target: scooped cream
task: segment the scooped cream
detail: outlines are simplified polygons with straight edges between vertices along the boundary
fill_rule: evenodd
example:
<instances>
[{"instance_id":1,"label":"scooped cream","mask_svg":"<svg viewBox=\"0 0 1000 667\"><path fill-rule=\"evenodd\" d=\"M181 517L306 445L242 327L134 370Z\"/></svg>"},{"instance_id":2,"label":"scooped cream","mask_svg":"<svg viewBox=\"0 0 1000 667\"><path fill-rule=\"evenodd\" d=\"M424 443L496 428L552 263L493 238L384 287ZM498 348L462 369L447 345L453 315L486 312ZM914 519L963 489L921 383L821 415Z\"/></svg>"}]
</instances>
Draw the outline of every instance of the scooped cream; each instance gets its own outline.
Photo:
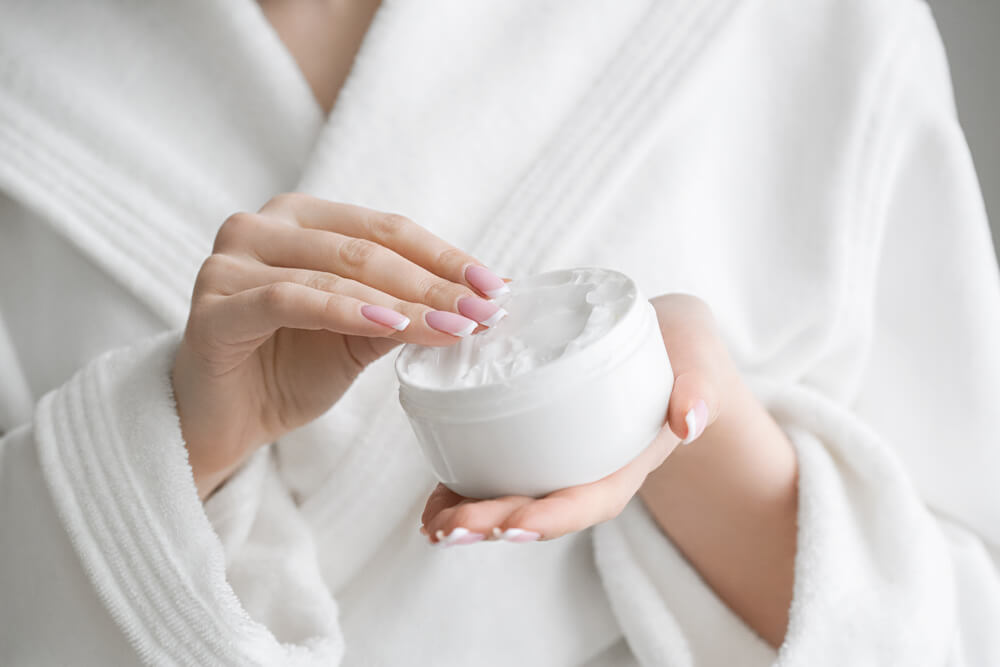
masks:
<instances>
[{"instance_id":1,"label":"scooped cream","mask_svg":"<svg viewBox=\"0 0 1000 667\"><path fill-rule=\"evenodd\" d=\"M504 383L549 363L571 355L604 336L625 314L636 297L634 285L622 274L597 268L560 271L511 283L511 292L502 304L509 314L493 328L466 338L453 346L442 348L426 347L415 350L407 358L401 369L411 383L424 387L445 389Z\"/></svg>"}]
</instances>

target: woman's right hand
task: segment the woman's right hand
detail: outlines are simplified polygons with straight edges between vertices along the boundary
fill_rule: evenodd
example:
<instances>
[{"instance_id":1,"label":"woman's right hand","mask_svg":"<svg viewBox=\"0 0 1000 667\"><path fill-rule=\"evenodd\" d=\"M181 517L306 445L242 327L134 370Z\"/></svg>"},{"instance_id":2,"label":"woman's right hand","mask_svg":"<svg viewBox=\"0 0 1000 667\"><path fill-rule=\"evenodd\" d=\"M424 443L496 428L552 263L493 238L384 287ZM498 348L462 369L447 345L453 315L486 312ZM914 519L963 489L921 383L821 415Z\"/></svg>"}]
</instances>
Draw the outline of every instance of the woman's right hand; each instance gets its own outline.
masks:
<instances>
[{"instance_id":1,"label":"woman's right hand","mask_svg":"<svg viewBox=\"0 0 1000 667\"><path fill-rule=\"evenodd\" d=\"M274 198L256 214L238 213L225 220L216 237L213 251L197 276L188 323L172 371L172 381L183 434L200 496L207 497L257 448L320 416L342 396L364 367L403 341L445 347L472 333L480 323L492 327L505 312L488 300L508 290L504 282L474 259L402 216L322 200L301 194L285 194Z\"/></svg>"}]
</instances>

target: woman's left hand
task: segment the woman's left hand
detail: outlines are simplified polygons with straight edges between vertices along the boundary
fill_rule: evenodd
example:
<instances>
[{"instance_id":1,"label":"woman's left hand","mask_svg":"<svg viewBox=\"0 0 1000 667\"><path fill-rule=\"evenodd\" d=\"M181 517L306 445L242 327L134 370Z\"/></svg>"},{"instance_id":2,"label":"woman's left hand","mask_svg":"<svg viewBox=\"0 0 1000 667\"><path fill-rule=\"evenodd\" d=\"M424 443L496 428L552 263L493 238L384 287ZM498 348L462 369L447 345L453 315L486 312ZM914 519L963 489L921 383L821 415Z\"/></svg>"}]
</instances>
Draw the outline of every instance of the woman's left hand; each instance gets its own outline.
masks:
<instances>
[{"instance_id":1,"label":"woman's left hand","mask_svg":"<svg viewBox=\"0 0 1000 667\"><path fill-rule=\"evenodd\" d=\"M485 539L503 539L515 542L554 539L616 517L639 490L648 475L663 463L679 443L695 440L725 412L728 397L739 382L739 376L717 332L710 309L699 298L673 293L652 299L675 377L664 426L650 445L628 465L597 481L556 491L541 498L509 496L486 500L468 499L439 484L427 500L422 519L422 530L432 542L448 545L468 544Z\"/></svg>"}]
</instances>

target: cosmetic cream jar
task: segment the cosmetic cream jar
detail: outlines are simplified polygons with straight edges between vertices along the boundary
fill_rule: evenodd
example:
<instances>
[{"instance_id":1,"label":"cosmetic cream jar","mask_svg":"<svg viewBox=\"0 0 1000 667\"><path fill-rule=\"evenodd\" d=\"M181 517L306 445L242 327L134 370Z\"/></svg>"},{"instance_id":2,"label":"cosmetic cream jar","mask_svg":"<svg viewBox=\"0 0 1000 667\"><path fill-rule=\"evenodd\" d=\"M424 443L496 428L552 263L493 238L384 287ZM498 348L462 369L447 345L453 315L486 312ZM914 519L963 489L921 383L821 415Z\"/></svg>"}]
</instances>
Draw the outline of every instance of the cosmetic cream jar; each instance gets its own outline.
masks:
<instances>
[{"instance_id":1,"label":"cosmetic cream jar","mask_svg":"<svg viewBox=\"0 0 1000 667\"><path fill-rule=\"evenodd\" d=\"M468 497L488 498L512 494L538 497L565 487L596 481L629 463L652 441L665 419L673 378L654 310L631 279L618 272L595 267L549 272L511 283L511 292L502 304L509 314L493 328L464 339L451 347L439 348L405 345L397 358L396 370L400 383L399 398L426 456L439 479L455 492Z\"/></svg>"}]
</instances>

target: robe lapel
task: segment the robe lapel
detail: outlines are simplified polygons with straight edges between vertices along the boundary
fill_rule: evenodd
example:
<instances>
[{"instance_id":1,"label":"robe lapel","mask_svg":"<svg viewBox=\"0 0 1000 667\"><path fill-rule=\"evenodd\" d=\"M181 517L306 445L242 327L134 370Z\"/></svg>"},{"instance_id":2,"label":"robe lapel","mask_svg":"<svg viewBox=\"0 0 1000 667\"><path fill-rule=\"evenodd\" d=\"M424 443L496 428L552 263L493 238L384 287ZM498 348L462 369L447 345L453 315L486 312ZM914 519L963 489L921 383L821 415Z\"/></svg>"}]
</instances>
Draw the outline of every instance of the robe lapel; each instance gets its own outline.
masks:
<instances>
[{"instance_id":1,"label":"robe lapel","mask_svg":"<svg viewBox=\"0 0 1000 667\"><path fill-rule=\"evenodd\" d=\"M388 0L379 11L300 183L300 189L327 198L405 214L462 248L487 251L478 241L494 221L493 215L544 152L561 125L578 113L579 105L596 78L649 11L650 0L625 0L621 2L499 2L473 3L451 0L412 2Z\"/></svg>"},{"instance_id":2,"label":"robe lapel","mask_svg":"<svg viewBox=\"0 0 1000 667\"><path fill-rule=\"evenodd\" d=\"M378 12L336 106L319 135L314 106L291 59L256 8L235 0L218 0L181 9L206 8L194 20L212 23L207 33L225 41L230 61L258 72L236 92L219 87L219 71L204 71L210 43L174 54L194 83L175 94L193 108L214 89L229 103L244 102L227 116L205 101L200 122L221 118L190 144L219 142L214 152L191 157L168 150L182 138L168 133L199 128L128 116L141 106L113 98L120 108L101 107L101 83L58 76L59 67L33 69L32 59L17 49L0 49L0 65L14 84L0 91L0 185L30 206L173 325L182 323L195 271L209 249L215 229L227 213L257 205L282 189L295 188L325 197L403 213L511 275L531 271L560 236L585 227L655 137L657 109L738 0L625 0L621 2L479 3L439 0L417 3L388 0ZM226 158L275 168L251 170L205 166L207 160L225 164ZM80 78L94 74L85 68L70 72ZM89 114L69 108L74 106L94 105ZM212 177L229 170L241 178ZM157 95L139 89L138 97ZM269 105L269 90L279 101Z\"/></svg>"},{"instance_id":3,"label":"robe lapel","mask_svg":"<svg viewBox=\"0 0 1000 667\"><path fill-rule=\"evenodd\" d=\"M303 78L255 3L248 0L179 0L174 3L63 3L57 8L19 2L6 7L0 33L0 189L37 214L171 327L183 326L196 270L210 250L215 231L228 213L256 208L272 193L293 188L323 120Z\"/></svg>"},{"instance_id":4,"label":"robe lapel","mask_svg":"<svg viewBox=\"0 0 1000 667\"><path fill-rule=\"evenodd\" d=\"M537 268L549 248L565 235L581 233L656 138L668 96L731 13L738 0L629 0L613 3L473 3L439 0L417 3L390 1L382 7L298 187L323 197L405 214L508 275L524 275Z\"/></svg>"}]
</instances>

